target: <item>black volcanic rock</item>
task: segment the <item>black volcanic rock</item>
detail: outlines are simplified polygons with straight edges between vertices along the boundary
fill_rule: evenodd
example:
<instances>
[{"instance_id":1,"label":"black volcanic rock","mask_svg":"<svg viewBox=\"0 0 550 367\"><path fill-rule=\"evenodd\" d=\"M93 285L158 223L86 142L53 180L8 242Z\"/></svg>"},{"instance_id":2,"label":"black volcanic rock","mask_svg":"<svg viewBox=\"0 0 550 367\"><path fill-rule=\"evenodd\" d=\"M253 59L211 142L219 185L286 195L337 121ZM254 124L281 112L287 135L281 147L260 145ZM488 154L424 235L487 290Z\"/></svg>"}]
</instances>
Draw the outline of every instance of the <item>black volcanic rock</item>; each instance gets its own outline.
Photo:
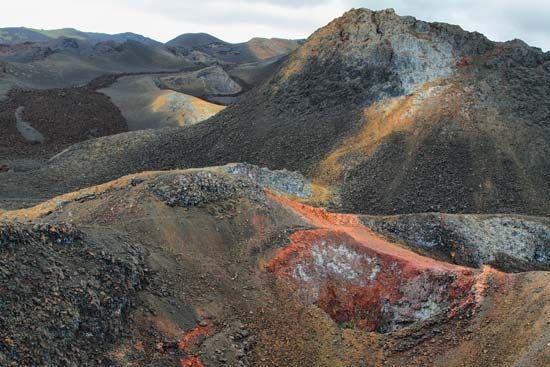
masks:
<instances>
[{"instance_id":1,"label":"black volcanic rock","mask_svg":"<svg viewBox=\"0 0 550 367\"><path fill-rule=\"evenodd\" d=\"M3 335L0 345L0 364L4 366L41 365L86 365L91 366L114 365L105 354L114 342L123 338L128 327L128 314L135 306L137 292L142 288L145 279L142 248L128 243L120 243L122 252L113 254L109 244L99 244L91 238L82 239L83 234L73 226L64 223L31 225L15 223L11 224L0 223L0 286L3 291L0 306L0 325Z\"/></svg>"}]
</instances>

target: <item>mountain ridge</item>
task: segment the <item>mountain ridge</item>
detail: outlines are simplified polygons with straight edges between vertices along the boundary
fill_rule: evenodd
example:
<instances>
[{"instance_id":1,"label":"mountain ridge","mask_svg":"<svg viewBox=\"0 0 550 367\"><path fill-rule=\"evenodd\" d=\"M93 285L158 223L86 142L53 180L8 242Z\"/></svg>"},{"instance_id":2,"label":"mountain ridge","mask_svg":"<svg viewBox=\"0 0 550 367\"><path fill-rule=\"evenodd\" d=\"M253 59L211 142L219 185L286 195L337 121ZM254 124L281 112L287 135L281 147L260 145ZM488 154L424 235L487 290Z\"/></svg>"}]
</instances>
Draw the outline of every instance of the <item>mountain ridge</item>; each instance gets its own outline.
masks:
<instances>
[{"instance_id":1,"label":"mountain ridge","mask_svg":"<svg viewBox=\"0 0 550 367\"><path fill-rule=\"evenodd\" d=\"M13 44L29 42L33 43L42 42L46 42L58 39L68 38L95 43L110 41L116 42L135 41L150 45L163 45L175 47L185 47L190 48L212 44L229 45L233 45L246 44L252 41L281 41L300 42L300 40L293 40L276 37L269 38L261 37L253 37L248 41L233 43L222 40L210 34L203 32L189 32L181 34L165 42L158 41L140 34L132 32L113 33L91 32L82 31L74 28L46 29L40 29L21 26L22 27L8 27L0 28L0 43L9 44Z\"/></svg>"},{"instance_id":2,"label":"mountain ridge","mask_svg":"<svg viewBox=\"0 0 550 367\"><path fill-rule=\"evenodd\" d=\"M242 161L272 168L298 170L332 193L329 205L349 211L377 214L392 214L433 211L480 213L508 212L541 215L549 213L550 196L544 183L550 171L548 145L544 143L550 134L550 103L545 97L550 90L550 55L519 42L495 43L478 34L463 31L459 27L419 21L412 17L400 17L391 11L352 10L313 34L302 47L288 57L279 71L266 82L208 121L179 131L159 131L149 134L136 133L142 140L138 154L110 149L110 144L132 138L128 134L98 140L93 147L79 144L49 163L49 169L71 170L71 160L85 159L93 170L82 175L88 184L115 177L119 172L129 173L158 168L208 166ZM93 157L109 162L98 167L89 160Z\"/></svg>"},{"instance_id":3,"label":"mountain ridge","mask_svg":"<svg viewBox=\"0 0 550 367\"><path fill-rule=\"evenodd\" d=\"M136 33L128 32L113 34L94 32L85 32L72 28L66 28L47 30L22 27L9 27L5 28L0 28L0 43L4 42L10 44L29 42L45 42L61 38L70 38L82 40L87 40L93 43L109 41L122 42L129 40L133 40L150 45L161 45L162 43Z\"/></svg>"}]
</instances>

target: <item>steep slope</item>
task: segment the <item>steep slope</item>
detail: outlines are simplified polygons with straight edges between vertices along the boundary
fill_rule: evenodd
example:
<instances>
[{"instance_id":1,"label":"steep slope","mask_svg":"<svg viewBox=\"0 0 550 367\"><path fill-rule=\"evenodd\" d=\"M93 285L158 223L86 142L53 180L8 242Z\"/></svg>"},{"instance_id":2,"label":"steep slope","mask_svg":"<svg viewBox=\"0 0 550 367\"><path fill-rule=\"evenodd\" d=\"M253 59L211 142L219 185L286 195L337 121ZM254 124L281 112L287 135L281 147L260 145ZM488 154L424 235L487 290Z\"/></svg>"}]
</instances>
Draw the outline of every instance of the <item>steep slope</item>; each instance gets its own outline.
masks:
<instances>
[{"instance_id":1,"label":"steep slope","mask_svg":"<svg viewBox=\"0 0 550 367\"><path fill-rule=\"evenodd\" d=\"M292 55L272 82L241 106L230 109L215 119L238 125L233 131L252 143L254 151L245 152L233 144L227 151L237 150L243 159L277 168L284 166L300 170L333 190L344 209L375 213L414 212L436 210L455 212L517 212L547 214L550 195L547 186L549 171L548 150L550 107L544 96L549 90L550 57L519 42L496 45L480 35L464 32L457 27L420 22L412 18L400 18L390 11L375 13L357 9L314 34L298 52ZM239 123L252 114L257 122L252 128Z\"/></svg>"},{"instance_id":2,"label":"steep slope","mask_svg":"<svg viewBox=\"0 0 550 367\"><path fill-rule=\"evenodd\" d=\"M0 325L4 333L0 342L0 363L5 365L64 364L99 366L318 366L488 366L546 366L549 332L549 272L505 274L486 267L476 270L420 256L371 232L356 215L333 214L298 202L285 195L295 195L303 180L296 174L263 170L246 165L179 171L142 173L59 197L33 208L0 214L0 284L4 290L0 307Z\"/></svg>"},{"instance_id":3,"label":"steep slope","mask_svg":"<svg viewBox=\"0 0 550 367\"><path fill-rule=\"evenodd\" d=\"M550 101L546 97L550 92L550 56L519 41L495 43L476 33L468 33L455 26L419 21L411 17L400 17L390 10L377 12L361 9L348 12L311 36L305 44L288 58L274 77L207 122L182 131L169 130L148 134L124 135L77 146L52 161L40 180L51 186L51 177L69 177L63 184L72 189L145 169L210 166L230 162L247 162L269 167L299 170L325 189L327 203L343 210L375 214L388 214L432 211L548 215L550 208L550 144ZM79 172L78 178L70 179L70 172ZM122 152L114 145L129 147ZM11 181L25 178L6 176Z\"/></svg>"}]
</instances>

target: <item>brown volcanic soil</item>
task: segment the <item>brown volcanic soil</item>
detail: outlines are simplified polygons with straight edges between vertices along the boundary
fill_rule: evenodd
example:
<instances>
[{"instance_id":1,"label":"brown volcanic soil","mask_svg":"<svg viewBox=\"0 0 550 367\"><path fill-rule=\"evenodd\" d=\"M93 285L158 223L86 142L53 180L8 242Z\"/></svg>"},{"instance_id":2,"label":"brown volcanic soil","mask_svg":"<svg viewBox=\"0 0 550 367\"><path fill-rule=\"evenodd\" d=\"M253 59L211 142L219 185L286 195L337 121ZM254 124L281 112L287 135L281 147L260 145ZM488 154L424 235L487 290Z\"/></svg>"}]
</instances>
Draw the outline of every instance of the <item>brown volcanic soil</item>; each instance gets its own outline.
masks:
<instances>
[{"instance_id":1,"label":"brown volcanic soil","mask_svg":"<svg viewBox=\"0 0 550 367\"><path fill-rule=\"evenodd\" d=\"M550 335L550 281L548 272L534 272L517 275L459 267L414 254L371 233L355 216L331 214L264 191L252 182L213 169L140 174L60 197L31 209L4 213L0 218L0 283L4 291L0 324L5 332L0 341L0 362L5 365L68 364L99 366L393 366L548 366ZM436 288L457 300L444 309L431 308L446 300L421 296L422 292L399 296L403 300L417 296L418 305L388 297L389 306L409 311L391 320L417 315L412 310L432 311L432 317L398 327L395 331L375 332L357 319L342 320L330 310L348 305L361 306L363 312L397 288L415 284ZM365 265L346 260L346 251L356 251L361 257L368 253L380 268L369 283L355 286L370 296L346 302L335 293L331 304L305 296L304 290L334 281L351 288L355 278L350 277ZM325 232L318 244L313 243L297 248L292 238ZM317 246L339 249L340 255L329 260L322 251L310 258ZM345 234L355 236L357 243L345 239ZM393 259L394 264L387 268L384 259ZM340 236L335 248L332 236ZM437 278L423 277L425 271ZM398 278L404 283L391 283Z\"/></svg>"},{"instance_id":2,"label":"brown volcanic soil","mask_svg":"<svg viewBox=\"0 0 550 367\"><path fill-rule=\"evenodd\" d=\"M1 159L20 158L29 158L46 159L61 151L71 145L87 139L116 134L127 130L126 123L120 112L105 95L98 93L87 88L71 88L67 89L41 90L12 90L9 94L7 100L0 102L0 122L2 133L0 137L0 155ZM44 135L45 141L41 144L30 144L19 133L16 128L15 112L19 106L24 106L23 119Z\"/></svg>"},{"instance_id":3,"label":"brown volcanic soil","mask_svg":"<svg viewBox=\"0 0 550 367\"><path fill-rule=\"evenodd\" d=\"M260 186L245 175L236 176L221 168L144 173L118 178L125 173L161 168L195 167L236 160L297 169L314 179L314 201L360 212L459 211L548 213L548 55L519 43L497 44L454 27L397 17L391 12L355 10L314 34L304 47L290 57L276 76L213 120L189 127L120 134L78 143L31 173L0 173L1 199L42 198L113 178L118 180L61 196L28 209L0 213L0 365L185 366L545 366L550 365L550 274L532 269L548 269L547 219L440 215L380 218L326 212ZM505 270L530 270L519 274L507 274L482 265L501 252L530 260ZM524 249L509 244L534 234ZM439 240L431 250L417 248Z\"/></svg>"}]
</instances>

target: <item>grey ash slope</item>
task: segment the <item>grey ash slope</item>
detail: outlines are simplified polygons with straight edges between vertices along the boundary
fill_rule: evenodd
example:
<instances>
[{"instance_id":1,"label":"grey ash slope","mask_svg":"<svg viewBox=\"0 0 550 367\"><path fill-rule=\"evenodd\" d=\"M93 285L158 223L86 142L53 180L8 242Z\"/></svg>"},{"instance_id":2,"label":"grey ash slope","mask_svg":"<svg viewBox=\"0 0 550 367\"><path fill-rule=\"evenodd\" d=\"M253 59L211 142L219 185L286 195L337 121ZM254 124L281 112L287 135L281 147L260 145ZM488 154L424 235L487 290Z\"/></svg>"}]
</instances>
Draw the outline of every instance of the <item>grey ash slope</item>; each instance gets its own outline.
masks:
<instances>
[{"instance_id":1,"label":"grey ash slope","mask_svg":"<svg viewBox=\"0 0 550 367\"><path fill-rule=\"evenodd\" d=\"M9 90L15 88L27 88L40 89L63 88L86 84L97 77L107 74L162 72L170 71L175 72L194 66L215 65L221 64L228 69L243 63L260 63L239 71L248 81L252 80L251 85L262 79L264 74L269 73L272 69L263 65L264 62L280 59L297 48L301 42L292 40L255 38L246 43L230 44L207 34L184 34L174 40L164 44L135 33L108 34L79 31L75 29L41 30L20 27L20 28L0 28L0 99L4 99Z\"/></svg>"},{"instance_id":2,"label":"grey ash slope","mask_svg":"<svg viewBox=\"0 0 550 367\"><path fill-rule=\"evenodd\" d=\"M120 116L106 120L105 110L119 109L126 120L129 130L178 126L202 121L216 113L240 94L258 84L275 70L280 58L242 65L230 65L198 51L187 52L163 45L149 44L134 40L96 42L86 38L77 31L66 30L56 33L69 35L76 38L58 38L42 42L7 45L0 45L0 143L0 163L2 171L25 169L29 167L26 160L30 157L46 160L68 146L69 140L59 146L60 136L67 136L68 130L73 132L70 143L81 141L88 137L111 135L99 125L117 127ZM31 126L44 128L44 122L47 122L49 133L43 144L32 145L19 137L15 128L15 110L19 107L24 107L26 112L33 111L29 121ZM81 125L94 126L105 132L100 134L80 134ZM112 99L105 98L98 106L98 89ZM78 102L68 98L63 96L78 94ZM28 95L34 98L17 98L30 90ZM44 96L49 102L40 101ZM204 99L214 103L204 103Z\"/></svg>"},{"instance_id":3,"label":"grey ash slope","mask_svg":"<svg viewBox=\"0 0 550 367\"><path fill-rule=\"evenodd\" d=\"M0 58L3 62L3 73L0 73L0 82L12 79L14 84L22 87L42 89L67 87L85 84L98 77L106 74L169 71L175 71L193 66L193 61L166 48L154 45L148 45L137 41L127 40L122 43L110 42L102 42L94 44L85 41L63 38L43 44L31 44L22 49L26 45L13 46L4 53Z\"/></svg>"},{"instance_id":4,"label":"grey ash slope","mask_svg":"<svg viewBox=\"0 0 550 367\"><path fill-rule=\"evenodd\" d=\"M205 123L184 129L173 129L119 135L77 145L52 160L47 167L28 176L4 175L0 182L5 197L16 195L12 185L29 179L37 194L47 194L52 186L61 192L112 179L123 174L145 170L218 165L230 162L247 162L275 169L283 168L298 170L332 192L334 205L344 210L373 214L410 213L432 211L547 215L550 211L550 99L550 56L521 42L495 43L476 33L468 33L455 26L423 22L410 17L399 17L392 11L374 12L362 9L348 12L311 36L304 45L284 62L278 73L260 87L245 95L234 105Z\"/></svg>"}]
</instances>

